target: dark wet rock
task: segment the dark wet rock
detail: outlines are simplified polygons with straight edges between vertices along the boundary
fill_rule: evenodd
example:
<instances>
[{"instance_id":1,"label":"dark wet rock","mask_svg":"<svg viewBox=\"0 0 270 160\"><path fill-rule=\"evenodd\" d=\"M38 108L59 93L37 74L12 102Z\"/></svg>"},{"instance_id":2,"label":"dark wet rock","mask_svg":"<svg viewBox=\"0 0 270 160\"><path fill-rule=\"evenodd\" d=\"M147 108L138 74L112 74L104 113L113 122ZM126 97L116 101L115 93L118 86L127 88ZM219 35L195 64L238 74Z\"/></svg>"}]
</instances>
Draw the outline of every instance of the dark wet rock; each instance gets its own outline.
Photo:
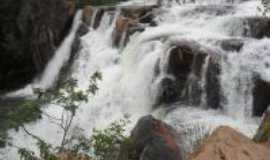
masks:
<instances>
[{"instance_id":1,"label":"dark wet rock","mask_svg":"<svg viewBox=\"0 0 270 160\"><path fill-rule=\"evenodd\" d=\"M236 8L232 5L199 5L195 7L194 8L194 9L190 11L182 13L185 16L198 16L202 14L204 14L214 16L221 16L229 13L233 13L235 9Z\"/></svg>"},{"instance_id":2,"label":"dark wet rock","mask_svg":"<svg viewBox=\"0 0 270 160\"><path fill-rule=\"evenodd\" d=\"M240 39L227 39L229 40L224 40L220 42L221 48L226 51L234 51L238 52L243 48L244 44L244 40Z\"/></svg>"},{"instance_id":3,"label":"dark wet rock","mask_svg":"<svg viewBox=\"0 0 270 160\"><path fill-rule=\"evenodd\" d=\"M169 78L170 77L166 77L162 79L160 83L161 83L160 86L159 95L156 97L159 97L157 102L155 103L160 104L164 103L168 104L173 103L179 100L179 98L181 94L177 88L176 84L175 79Z\"/></svg>"},{"instance_id":4,"label":"dark wet rock","mask_svg":"<svg viewBox=\"0 0 270 160\"><path fill-rule=\"evenodd\" d=\"M200 94L200 91L198 91L198 85L196 84L201 78L201 70L206 58L207 54L199 50L198 44L194 43L194 44L187 41L183 41L174 46L169 52L168 67L166 72L174 77L174 79L165 78L161 82L160 94L157 101L157 105L164 103L169 103L169 100L173 100L170 103L180 100L190 102L189 96L195 94Z\"/></svg>"},{"instance_id":5,"label":"dark wet rock","mask_svg":"<svg viewBox=\"0 0 270 160\"><path fill-rule=\"evenodd\" d=\"M160 83L160 87L159 94L155 103L154 108L164 103L166 104L173 103L177 101L189 105L193 105L197 106L201 104L202 97L203 91L206 95L206 102L208 107L213 108L221 108L221 103L222 99L221 88L219 77L220 73L219 59L216 52L205 47L193 41L188 41L182 40L173 45L176 45L170 49L168 57L168 61L167 74L171 75L174 78L164 78ZM158 77L160 70L158 61L155 68Z\"/></svg>"},{"instance_id":6,"label":"dark wet rock","mask_svg":"<svg viewBox=\"0 0 270 160\"><path fill-rule=\"evenodd\" d=\"M1 2L0 11L1 9L0 22L1 23L0 30L0 93L3 92L19 88L32 81L37 74L41 73L59 45L68 32L70 27L72 24L73 13L70 9L70 7L65 0L30 0L26 1L20 0L6 0Z\"/></svg>"},{"instance_id":7,"label":"dark wet rock","mask_svg":"<svg viewBox=\"0 0 270 160\"><path fill-rule=\"evenodd\" d=\"M181 148L179 147L180 139L176 132L172 127L161 121L156 119L151 116L145 116L140 119L134 129L132 130L130 138L133 144L134 160L182 160ZM128 154L131 152L126 150L126 147L122 146L122 151L120 155L119 160L124 160L128 159Z\"/></svg>"},{"instance_id":8,"label":"dark wet rock","mask_svg":"<svg viewBox=\"0 0 270 160\"><path fill-rule=\"evenodd\" d=\"M78 29L76 33L75 38L72 44L71 52L71 56L70 61L74 60L74 58L80 49L81 45L81 40L80 38L89 32L89 30L88 26L84 23L82 23ZM71 65L70 63L69 65Z\"/></svg>"},{"instance_id":9,"label":"dark wet rock","mask_svg":"<svg viewBox=\"0 0 270 160\"><path fill-rule=\"evenodd\" d=\"M228 33L232 36L241 36L259 39L261 39L265 37L270 37L270 30L269 32L270 24L270 18L268 17L239 17L241 18L236 18L229 21L228 22L225 26L225 27L230 29L230 33Z\"/></svg>"},{"instance_id":10,"label":"dark wet rock","mask_svg":"<svg viewBox=\"0 0 270 160\"><path fill-rule=\"evenodd\" d=\"M210 60L206 74L206 94L207 106L214 109L222 108L222 101L223 97L221 91L221 86L219 77L221 72L220 65L219 63L215 62L215 60L210 59Z\"/></svg>"},{"instance_id":11,"label":"dark wet rock","mask_svg":"<svg viewBox=\"0 0 270 160\"><path fill-rule=\"evenodd\" d=\"M269 110L264 113L264 118L256 134L253 139L255 142L260 143L269 143L270 141L270 112Z\"/></svg>"},{"instance_id":12,"label":"dark wet rock","mask_svg":"<svg viewBox=\"0 0 270 160\"><path fill-rule=\"evenodd\" d=\"M92 24L94 29L97 29L99 26L103 16L105 12L105 11L102 7L101 9L97 9L97 11L95 12L97 12L95 17L91 17L94 18L93 23L94 24Z\"/></svg>"},{"instance_id":13,"label":"dark wet rock","mask_svg":"<svg viewBox=\"0 0 270 160\"><path fill-rule=\"evenodd\" d=\"M246 23L248 24L248 30L246 34L246 36L252 37L255 38L259 38L270 37L270 18L264 17L251 17L246 19Z\"/></svg>"},{"instance_id":14,"label":"dark wet rock","mask_svg":"<svg viewBox=\"0 0 270 160\"><path fill-rule=\"evenodd\" d=\"M75 37L72 44L71 49L70 57L68 61L61 69L56 86L57 87L59 85L72 74L72 67L74 63L75 59L76 60L79 53L82 47L81 44L81 37L87 34L89 31L88 25L82 22L78 29L75 35Z\"/></svg>"},{"instance_id":15,"label":"dark wet rock","mask_svg":"<svg viewBox=\"0 0 270 160\"><path fill-rule=\"evenodd\" d=\"M254 81L255 81L254 84L255 85L253 91L253 115L256 116L262 116L263 114L267 109L270 104L270 97L269 99L270 91L270 83L265 81L260 78L256 77Z\"/></svg>"}]
</instances>

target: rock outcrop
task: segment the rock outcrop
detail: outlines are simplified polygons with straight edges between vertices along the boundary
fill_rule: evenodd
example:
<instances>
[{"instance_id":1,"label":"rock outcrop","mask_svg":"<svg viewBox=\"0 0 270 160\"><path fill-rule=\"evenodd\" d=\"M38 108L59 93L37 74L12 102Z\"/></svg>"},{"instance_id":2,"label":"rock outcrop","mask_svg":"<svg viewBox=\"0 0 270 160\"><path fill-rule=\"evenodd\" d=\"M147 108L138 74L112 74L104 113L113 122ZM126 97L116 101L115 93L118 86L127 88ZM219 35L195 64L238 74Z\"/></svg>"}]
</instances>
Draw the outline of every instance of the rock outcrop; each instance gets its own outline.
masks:
<instances>
[{"instance_id":1,"label":"rock outcrop","mask_svg":"<svg viewBox=\"0 0 270 160\"><path fill-rule=\"evenodd\" d=\"M206 140L201 147L197 148L199 149L189 157L188 160L269 160L270 155L269 148L264 145L260 144L257 144L247 137L240 133L229 127L220 127L209 137Z\"/></svg>"},{"instance_id":2,"label":"rock outcrop","mask_svg":"<svg viewBox=\"0 0 270 160\"><path fill-rule=\"evenodd\" d=\"M176 43L168 52L168 61L167 74L172 75L174 78L166 77L161 81L160 86L160 91L157 100L156 104L159 105L163 103L172 103L176 101L180 101L183 103L191 105L201 105L201 100L202 92L206 92L207 104L212 108L218 108L222 105L220 104L221 98L220 83L219 79L220 71L217 55L215 51L208 49L193 41L187 41L183 40ZM156 69L158 75L158 70L161 69ZM159 65L156 66L159 67Z\"/></svg>"},{"instance_id":3,"label":"rock outcrop","mask_svg":"<svg viewBox=\"0 0 270 160\"><path fill-rule=\"evenodd\" d=\"M165 123L150 116L145 116L140 119L137 124L135 128L132 130L130 140L131 138L132 146L130 151L127 146L122 146L122 151L120 155L119 160L125 160L129 158L130 154L134 153L133 154L133 159L136 160L182 160L181 150L179 146L180 140L174 129Z\"/></svg>"},{"instance_id":4,"label":"rock outcrop","mask_svg":"<svg viewBox=\"0 0 270 160\"><path fill-rule=\"evenodd\" d=\"M154 15L155 9L158 7L155 5L153 6L146 6L138 7L134 6L112 7L99 7L85 6L83 10L83 20L87 25L92 27L96 30L98 28L101 22L103 16L107 13L111 15L115 15L114 14L118 15L116 18L116 25L114 29L112 37L113 37L113 46L116 47L122 47L129 41L129 37L134 33L138 31L140 32L143 31L146 26L155 26ZM119 12L119 15L116 13Z\"/></svg>"},{"instance_id":5,"label":"rock outcrop","mask_svg":"<svg viewBox=\"0 0 270 160\"><path fill-rule=\"evenodd\" d=\"M121 9L121 13L117 21L115 29L113 33L114 41L113 45L117 47L122 47L127 44L128 40L129 42L129 37L136 32L140 32L143 31L146 26L154 26L156 25L154 19L154 13L157 6L148 6L144 7L124 7Z\"/></svg>"},{"instance_id":6,"label":"rock outcrop","mask_svg":"<svg viewBox=\"0 0 270 160\"><path fill-rule=\"evenodd\" d=\"M263 114L267 109L270 104L270 97L269 99L270 91L270 83L263 80L257 77L254 81L253 96L253 115L256 116L262 116Z\"/></svg>"},{"instance_id":7,"label":"rock outcrop","mask_svg":"<svg viewBox=\"0 0 270 160\"><path fill-rule=\"evenodd\" d=\"M22 0L7 0L2 2L0 9L0 24L1 22L0 31L0 93L3 92L19 88L32 81L34 77L44 69L47 63L53 55L56 49L69 31L69 29L72 24L73 15L75 10L71 3L69 3L65 0L30 0L26 1Z\"/></svg>"}]
</instances>

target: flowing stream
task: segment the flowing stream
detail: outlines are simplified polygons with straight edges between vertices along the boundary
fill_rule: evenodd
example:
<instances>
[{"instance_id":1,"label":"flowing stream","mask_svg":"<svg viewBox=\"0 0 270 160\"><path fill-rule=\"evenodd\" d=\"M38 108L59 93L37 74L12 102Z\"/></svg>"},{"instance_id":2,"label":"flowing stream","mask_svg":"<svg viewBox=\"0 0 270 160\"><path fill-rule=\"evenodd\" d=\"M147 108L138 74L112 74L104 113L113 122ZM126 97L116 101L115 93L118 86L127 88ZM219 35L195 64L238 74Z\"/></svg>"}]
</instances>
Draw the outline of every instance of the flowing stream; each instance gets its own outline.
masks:
<instances>
[{"instance_id":1,"label":"flowing stream","mask_svg":"<svg viewBox=\"0 0 270 160\"><path fill-rule=\"evenodd\" d=\"M114 11L113 13L105 12L97 29L90 28L90 32L81 38L82 47L74 64L72 76L78 80L79 88L86 89L89 84L89 77L97 71L102 72L103 80L98 82L99 90L95 96L89 96L90 101L81 105L74 122L74 128L82 128L84 134L91 135L93 128L103 129L114 121L129 115L132 122L128 127L129 131L141 116L152 114L158 118L163 119L183 134L183 143L186 152L191 151L194 144L217 127L221 125L228 125L251 137L255 134L259 121L251 116L253 98L252 93L253 84L252 77L254 73L258 74L262 79L270 81L270 72L268 67L270 63L270 40L266 38L259 40L243 36L246 26L241 20L249 17L261 15L257 9L259 2L255 0L243 1L239 0L233 2L226 0L195 0L179 6L175 0L168 4L163 4L155 19L158 25L154 27L148 27L141 33L134 33L127 45L120 49L113 47L113 33L116 19L121 11ZM184 39L195 41L216 51L221 59L221 73L219 78L221 82L221 88L224 98L223 109L205 109L205 102L198 106L185 105L177 103L154 110L153 106L157 97L160 78L173 76L164 72L167 65L168 57L167 52L171 44ZM39 84L44 88L50 87L56 80L60 69L69 56L71 43L79 24L78 13L72 31L55 55L47 67ZM26 128L53 144L59 144L61 132L57 126L51 123L49 119L45 117L34 124L27 124ZM26 135L23 130L15 131L11 130L9 134L17 146L21 146L36 150L33 139ZM232 39L245 39L243 47L239 52L222 50L217 44L220 40L229 40ZM8 147L0 152L0 158L10 160L17 159L16 150ZM61 116L61 108L53 105L44 108L45 112L56 117ZM161 62L161 74L156 78L154 69L159 58ZM120 5L144 5L144 1L133 0ZM166 107L174 107L171 111L167 112ZM22 93L17 91L16 96ZM207 69L207 63L203 66ZM149 1L149 4L156 1Z\"/></svg>"}]
</instances>

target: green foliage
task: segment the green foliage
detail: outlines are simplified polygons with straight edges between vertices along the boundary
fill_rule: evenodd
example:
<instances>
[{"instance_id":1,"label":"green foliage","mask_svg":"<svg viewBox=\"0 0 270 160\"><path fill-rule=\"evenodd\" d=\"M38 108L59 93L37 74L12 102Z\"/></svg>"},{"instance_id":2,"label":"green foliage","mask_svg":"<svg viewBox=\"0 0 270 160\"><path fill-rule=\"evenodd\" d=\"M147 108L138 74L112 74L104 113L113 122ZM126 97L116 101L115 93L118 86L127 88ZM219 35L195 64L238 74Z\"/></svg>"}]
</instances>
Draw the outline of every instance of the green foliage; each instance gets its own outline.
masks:
<instances>
[{"instance_id":1,"label":"green foliage","mask_svg":"<svg viewBox=\"0 0 270 160\"><path fill-rule=\"evenodd\" d=\"M35 155L34 152L30 151L28 151L28 150L24 148L20 148L18 151L18 152L20 156L20 160L37 160L37 158L33 155Z\"/></svg>"},{"instance_id":2,"label":"green foliage","mask_svg":"<svg viewBox=\"0 0 270 160\"><path fill-rule=\"evenodd\" d=\"M112 123L109 127L103 130L94 130L94 134L90 138L86 138L86 137L82 135L76 138L76 142L69 151L75 154L84 153L88 153L90 154L93 150L92 160L116 160L118 156L121 151L121 146L123 146L130 151L130 149L133 144L129 138L124 135L126 125L129 123L129 119L124 119ZM37 145L39 149L40 155L41 160L57 160L56 154L53 150L53 147L44 141L34 135L31 135L38 140ZM20 160L39 160L33 152L28 150L24 148L19 148L18 152L20 156ZM129 158L128 160L133 160Z\"/></svg>"},{"instance_id":3,"label":"green foliage","mask_svg":"<svg viewBox=\"0 0 270 160\"><path fill-rule=\"evenodd\" d=\"M112 123L107 129L103 130L94 130L94 133L91 139L91 146L92 144L94 150L95 160L111 160L116 159L118 155L120 152L120 145L124 142L130 141L128 140L130 139L125 136L124 135L125 129L124 129L127 124L129 122L126 118L125 120L121 120L117 122Z\"/></svg>"},{"instance_id":4,"label":"green foliage","mask_svg":"<svg viewBox=\"0 0 270 160\"><path fill-rule=\"evenodd\" d=\"M41 112L40 107L38 101L34 100L22 99L18 99L14 100L9 100L1 101L0 108L0 147L4 147L8 138L7 134L7 130L13 128L17 129L25 123L28 123L38 119L41 118Z\"/></svg>"},{"instance_id":5,"label":"green foliage","mask_svg":"<svg viewBox=\"0 0 270 160\"><path fill-rule=\"evenodd\" d=\"M38 146L40 154L40 158L43 160L57 160L57 158L53 152L51 151L52 147L52 146L48 144L44 141L38 138L37 141L36 145ZM38 160L40 159L36 157L34 152L32 151L30 151L25 148L20 148L18 149L18 153L20 156L20 160Z\"/></svg>"},{"instance_id":6,"label":"green foliage","mask_svg":"<svg viewBox=\"0 0 270 160\"><path fill-rule=\"evenodd\" d=\"M63 131L62 139L61 140L61 144L55 148L54 148L49 144L40 138L38 136L34 135L25 128L24 129L26 133L32 137L37 140L37 144L36 144L39 149L39 157L43 160L56 160L56 153L60 153L65 151L74 149L78 152L80 148L87 146L82 143L82 139L77 139L78 145L74 145L74 147L69 148L68 145L74 141L74 137L70 136L70 132L74 117L76 115L76 111L81 103L88 102L88 95L96 93L98 89L97 84L96 86L97 81L102 79L101 73L97 72L91 76L89 89L85 91L77 88L77 80L73 79L72 78L64 81L59 85L57 89L53 89L45 91L38 89L33 90L37 96L37 100L38 104L42 105L47 104L54 104L63 108L61 117L54 117L44 112L42 114L47 117ZM25 149L19 149L18 152L20 155L22 160L30 160L35 159L36 155L32 152Z\"/></svg>"}]
</instances>

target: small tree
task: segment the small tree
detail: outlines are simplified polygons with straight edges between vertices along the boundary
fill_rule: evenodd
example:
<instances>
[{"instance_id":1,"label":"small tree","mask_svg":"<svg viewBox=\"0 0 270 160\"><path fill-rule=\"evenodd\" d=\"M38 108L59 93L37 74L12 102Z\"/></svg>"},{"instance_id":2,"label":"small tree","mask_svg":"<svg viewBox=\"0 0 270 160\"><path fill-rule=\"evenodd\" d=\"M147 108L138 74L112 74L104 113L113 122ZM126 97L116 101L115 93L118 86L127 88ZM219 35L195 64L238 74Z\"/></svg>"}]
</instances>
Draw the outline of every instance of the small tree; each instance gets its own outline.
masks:
<instances>
[{"instance_id":1,"label":"small tree","mask_svg":"<svg viewBox=\"0 0 270 160\"><path fill-rule=\"evenodd\" d=\"M51 120L51 122L57 125L63 132L60 145L58 147L54 148L36 135L35 135L30 132L24 127L23 128L27 134L31 136L37 140L37 145L40 151L40 155L39 155L42 160L56 160L55 153L60 153L68 150L67 145L71 143L73 139L73 137L69 135L73 122L77 110L81 103L88 101L88 94L95 94L98 89L97 84L96 86L97 81L102 79L101 73L97 72L91 75L89 88L85 91L77 89L77 81L73 79L69 79L61 83L61 84L57 89L44 91L40 89L35 89L35 93L37 94L37 100L40 105L49 104L54 104L58 106L62 107L62 112L61 117L54 117L43 111L41 115L46 116ZM22 160L29 160L36 159L36 156L30 151L24 148L20 148L19 151Z\"/></svg>"}]
</instances>

